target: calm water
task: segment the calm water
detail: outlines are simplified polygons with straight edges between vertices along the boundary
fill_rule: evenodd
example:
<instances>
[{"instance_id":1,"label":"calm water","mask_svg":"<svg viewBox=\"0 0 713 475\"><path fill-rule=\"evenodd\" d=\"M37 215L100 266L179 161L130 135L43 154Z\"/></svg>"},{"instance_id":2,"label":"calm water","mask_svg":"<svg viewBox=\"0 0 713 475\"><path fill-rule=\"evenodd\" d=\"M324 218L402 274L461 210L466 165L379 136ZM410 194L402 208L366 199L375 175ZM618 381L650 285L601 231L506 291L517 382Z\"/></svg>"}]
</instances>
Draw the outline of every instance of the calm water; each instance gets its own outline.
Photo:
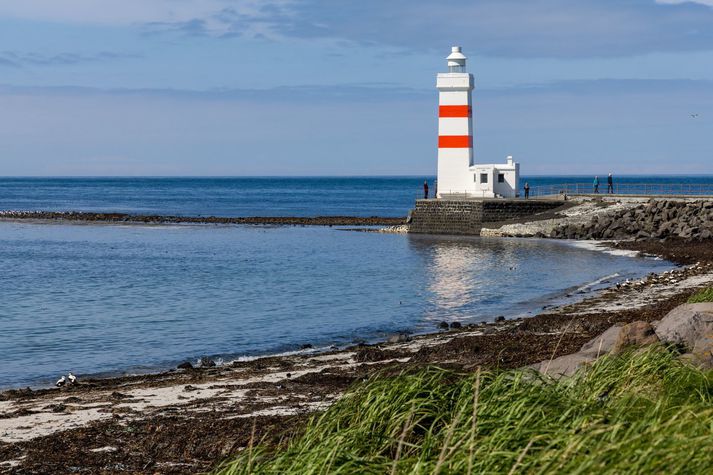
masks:
<instances>
[{"instance_id":1,"label":"calm water","mask_svg":"<svg viewBox=\"0 0 713 475\"><path fill-rule=\"evenodd\" d=\"M311 216L322 215L385 216L404 216L413 205L414 198L421 195L424 178L433 186L433 177L334 178L330 177L310 178L0 178L0 210L97 211L148 214L238 216ZM616 176L617 183L713 183L713 176ZM533 190L536 186L569 183L591 183L592 177L572 176L551 177L522 177L522 183L528 181Z\"/></svg>"},{"instance_id":2,"label":"calm water","mask_svg":"<svg viewBox=\"0 0 713 475\"><path fill-rule=\"evenodd\" d=\"M229 358L294 350L306 342L319 347L381 337L396 331L432 331L441 320L481 321L500 315L513 316L526 314L574 293L584 285L618 274L617 280L671 267L664 261L619 256L579 248L561 241L390 235L316 227L52 225L0 222L0 286L3 295L0 310L0 387L46 384L70 370L80 375L121 371L144 371L168 367L182 360L207 355ZM384 204L384 209L398 210L395 204Z\"/></svg>"}]
</instances>

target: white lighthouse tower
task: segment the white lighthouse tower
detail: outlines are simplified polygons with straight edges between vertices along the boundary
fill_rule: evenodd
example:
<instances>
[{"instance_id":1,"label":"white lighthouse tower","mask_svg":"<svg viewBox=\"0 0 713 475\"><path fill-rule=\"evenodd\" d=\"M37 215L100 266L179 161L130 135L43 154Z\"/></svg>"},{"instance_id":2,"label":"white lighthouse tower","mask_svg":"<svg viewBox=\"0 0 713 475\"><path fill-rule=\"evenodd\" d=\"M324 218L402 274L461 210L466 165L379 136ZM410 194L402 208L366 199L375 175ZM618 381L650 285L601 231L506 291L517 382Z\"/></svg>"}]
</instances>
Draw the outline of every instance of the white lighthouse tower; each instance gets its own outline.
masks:
<instances>
[{"instance_id":1,"label":"white lighthouse tower","mask_svg":"<svg viewBox=\"0 0 713 475\"><path fill-rule=\"evenodd\" d=\"M513 162L512 157L508 157L507 163L500 165L474 165L473 138L473 114L472 91L474 87L474 79L472 74L466 72L466 57L459 46L454 46L447 58L449 72L437 74L437 87L439 94L437 198L460 197L474 197L485 198L506 197L511 198L517 195L519 175L519 164Z\"/></svg>"}]
</instances>

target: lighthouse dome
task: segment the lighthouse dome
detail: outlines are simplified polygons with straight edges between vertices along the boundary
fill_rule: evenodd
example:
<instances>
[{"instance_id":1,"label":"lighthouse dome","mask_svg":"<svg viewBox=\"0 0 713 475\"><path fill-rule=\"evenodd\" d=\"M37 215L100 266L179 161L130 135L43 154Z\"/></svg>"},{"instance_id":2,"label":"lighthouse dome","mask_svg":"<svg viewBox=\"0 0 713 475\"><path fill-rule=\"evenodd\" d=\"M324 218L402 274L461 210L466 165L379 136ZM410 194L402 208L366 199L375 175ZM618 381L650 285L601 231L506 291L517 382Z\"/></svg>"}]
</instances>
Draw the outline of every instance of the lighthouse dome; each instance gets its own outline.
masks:
<instances>
[{"instance_id":1,"label":"lighthouse dome","mask_svg":"<svg viewBox=\"0 0 713 475\"><path fill-rule=\"evenodd\" d=\"M462 53L460 46L453 46L451 49L451 54L446 58L448 62L449 72L465 72L465 66L467 57Z\"/></svg>"}]
</instances>

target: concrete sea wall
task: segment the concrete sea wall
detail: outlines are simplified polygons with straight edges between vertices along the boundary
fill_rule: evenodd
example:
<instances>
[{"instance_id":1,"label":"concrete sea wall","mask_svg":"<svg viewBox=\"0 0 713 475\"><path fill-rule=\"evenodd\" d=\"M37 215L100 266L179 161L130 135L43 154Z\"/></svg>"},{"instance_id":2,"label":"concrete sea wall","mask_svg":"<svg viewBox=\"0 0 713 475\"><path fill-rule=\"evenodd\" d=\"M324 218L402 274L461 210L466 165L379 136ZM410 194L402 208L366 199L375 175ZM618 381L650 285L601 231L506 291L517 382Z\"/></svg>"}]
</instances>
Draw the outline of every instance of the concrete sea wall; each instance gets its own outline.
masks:
<instances>
[{"instance_id":1,"label":"concrete sea wall","mask_svg":"<svg viewBox=\"0 0 713 475\"><path fill-rule=\"evenodd\" d=\"M409 232L415 233L467 235L479 235L484 223L500 222L530 216L563 206L563 202L554 200L520 200L498 199L466 200L454 200L440 199L438 200L417 200L415 208L412 213Z\"/></svg>"}]
</instances>

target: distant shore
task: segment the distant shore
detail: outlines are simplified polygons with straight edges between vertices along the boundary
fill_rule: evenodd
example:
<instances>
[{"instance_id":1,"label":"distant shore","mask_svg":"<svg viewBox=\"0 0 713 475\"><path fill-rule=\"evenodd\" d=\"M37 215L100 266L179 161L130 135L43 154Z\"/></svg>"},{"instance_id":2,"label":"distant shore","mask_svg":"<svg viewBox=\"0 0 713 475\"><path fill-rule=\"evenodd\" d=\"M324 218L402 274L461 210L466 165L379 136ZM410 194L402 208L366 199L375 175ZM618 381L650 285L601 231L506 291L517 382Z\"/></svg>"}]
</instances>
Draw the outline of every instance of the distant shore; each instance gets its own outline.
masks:
<instances>
[{"instance_id":1,"label":"distant shore","mask_svg":"<svg viewBox=\"0 0 713 475\"><path fill-rule=\"evenodd\" d=\"M406 218L372 216L368 217L350 216L324 216L306 217L284 216L223 217L219 216L192 216L148 215L113 213L79 212L71 211L0 211L0 221L47 222L129 224L223 224L227 225L238 224L261 225L314 226L391 226L400 225L406 223Z\"/></svg>"}]
</instances>

